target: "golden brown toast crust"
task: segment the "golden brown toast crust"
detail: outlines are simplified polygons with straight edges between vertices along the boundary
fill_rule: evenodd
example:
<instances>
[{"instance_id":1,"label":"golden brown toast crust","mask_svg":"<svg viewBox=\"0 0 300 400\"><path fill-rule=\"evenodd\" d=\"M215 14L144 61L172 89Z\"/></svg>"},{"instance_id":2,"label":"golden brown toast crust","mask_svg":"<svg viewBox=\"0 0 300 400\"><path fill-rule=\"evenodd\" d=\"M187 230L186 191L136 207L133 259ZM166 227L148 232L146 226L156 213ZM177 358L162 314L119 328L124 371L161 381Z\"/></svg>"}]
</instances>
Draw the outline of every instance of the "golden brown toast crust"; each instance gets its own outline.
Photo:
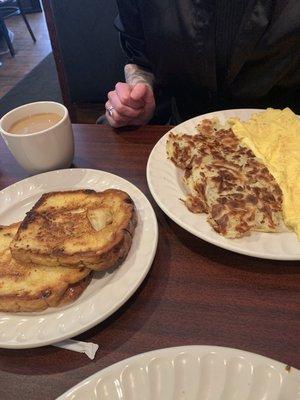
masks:
<instances>
[{"instance_id":1,"label":"golden brown toast crust","mask_svg":"<svg viewBox=\"0 0 300 400\"><path fill-rule=\"evenodd\" d=\"M18 262L12 258L9 246L19 227L20 223L16 223L9 226L0 226L0 311L12 312L29 311L42 311L49 307L54 307L62 304L66 304L77 299L84 290L90 281L91 277L90 270L85 268L53 268L38 267L34 265L26 265Z\"/></svg>"},{"instance_id":2,"label":"golden brown toast crust","mask_svg":"<svg viewBox=\"0 0 300 400\"><path fill-rule=\"evenodd\" d=\"M90 272L85 278L69 286L62 297L57 305L58 306L63 306L71 303L78 299L87 287L91 281L94 272Z\"/></svg>"},{"instance_id":3,"label":"golden brown toast crust","mask_svg":"<svg viewBox=\"0 0 300 400\"><path fill-rule=\"evenodd\" d=\"M54 292L50 293L49 291L41 292L35 297L30 298L25 296L17 296L13 295L9 296L8 295L2 296L0 294L0 311L5 312L32 312L43 311L50 307L57 307L66 305L73 302L79 298L90 282L92 277L92 273L88 273L90 274L78 282L71 284L66 287L63 284L60 289Z\"/></svg>"},{"instance_id":4,"label":"golden brown toast crust","mask_svg":"<svg viewBox=\"0 0 300 400\"><path fill-rule=\"evenodd\" d=\"M10 247L14 258L20 262L46 266L86 267L95 270L102 271L118 264L124 260L130 248L134 231L137 223L137 219L134 204L128 194L120 190L110 189L99 193L92 190L63 191L44 194L24 219ZM97 230L97 224L104 219L104 226ZM28 236L35 239L34 245L28 242ZM56 207L50 204L55 204L56 198L61 204Z\"/></svg>"}]
</instances>

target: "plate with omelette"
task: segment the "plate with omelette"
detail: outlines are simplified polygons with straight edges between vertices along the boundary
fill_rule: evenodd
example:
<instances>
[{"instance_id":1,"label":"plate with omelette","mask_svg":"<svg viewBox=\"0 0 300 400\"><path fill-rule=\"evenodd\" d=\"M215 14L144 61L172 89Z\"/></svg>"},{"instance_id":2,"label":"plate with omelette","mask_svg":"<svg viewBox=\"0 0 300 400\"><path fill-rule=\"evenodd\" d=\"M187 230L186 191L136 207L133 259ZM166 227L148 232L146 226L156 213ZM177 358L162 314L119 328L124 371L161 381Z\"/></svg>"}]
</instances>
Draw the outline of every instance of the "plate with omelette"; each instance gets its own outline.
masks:
<instances>
[{"instance_id":1,"label":"plate with omelette","mask_svg":"<svg viewBox=\"0 0 300 400\"><path fill-rule=\"evenodd\" d=\"M147 181L153 197L164 212L179 225L196 236L215 245L235 252L255 257L278 260L300 260L300 118L288 108L282 110L269 108L265 110L247 109L228 110L210 113L190 119L175 127L165 134L154 147L149 157L147 168Z\"/></svg>"}]
</instances>

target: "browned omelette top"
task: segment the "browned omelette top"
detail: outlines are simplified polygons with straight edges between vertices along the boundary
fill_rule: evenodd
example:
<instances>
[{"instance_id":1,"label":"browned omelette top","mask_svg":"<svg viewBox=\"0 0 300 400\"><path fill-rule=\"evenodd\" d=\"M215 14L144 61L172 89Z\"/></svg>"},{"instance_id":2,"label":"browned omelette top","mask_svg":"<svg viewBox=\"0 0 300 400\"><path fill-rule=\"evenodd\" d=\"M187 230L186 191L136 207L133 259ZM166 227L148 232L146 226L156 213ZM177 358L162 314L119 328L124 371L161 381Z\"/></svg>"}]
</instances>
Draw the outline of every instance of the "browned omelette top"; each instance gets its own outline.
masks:
<instances>
[{"instance_id":1,"label":"browned omelette top","mask_svg":"<svg viewBox=\"0 0 300 400\"><path fill-rule=\"evenodd\" d=\"M231 129L218 129L216 121L212 120L204 120L197 128L199 133L195 135L179 135L170 133L167 145L167 152L174 164L185 171L183 179L189 193L185 201L186 206L193 212L204 212L208 214L208 221L217 232L227 237L232 238L240 237L249 234L251 230L270 232L277 231L281 218L282 196L281 190L268 170L255 156L252 151L241 144Z\"/></svg>"}]
</instances>

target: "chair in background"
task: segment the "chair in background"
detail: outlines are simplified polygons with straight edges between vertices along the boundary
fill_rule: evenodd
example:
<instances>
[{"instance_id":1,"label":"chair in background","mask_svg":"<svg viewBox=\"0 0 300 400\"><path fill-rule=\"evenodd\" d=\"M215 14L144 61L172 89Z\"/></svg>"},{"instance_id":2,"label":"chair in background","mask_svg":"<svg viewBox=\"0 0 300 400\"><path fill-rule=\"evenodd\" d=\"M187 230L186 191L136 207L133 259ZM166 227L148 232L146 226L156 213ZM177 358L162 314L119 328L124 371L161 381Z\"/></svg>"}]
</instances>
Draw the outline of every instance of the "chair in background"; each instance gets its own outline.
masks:
<instances>
[{"instance_id":1,"label":"chair in background","mask_svg":"<svg viewBox=\"0 0 300 400\"><path fill-rule=\"evenodd\" d=\"M73 122L87 122L87 114L93 122L103 113L108 91L112 89L118 81L124 81L124 66L126 59L120 46L118 33L114 26L114 20L117 14L116 0L91 0L87 1L79 0L66 1L58 0L43 0L43 5L56 64L64 102L68 109Z\"/></svg>"},{"instance_id":2,"label":"chair in background","mask_svg":"<svg viewBox=\"0 0 300 400\"><path fill-rule=\"evenodd\" d=\"M5 23L5 19L17 15L21 15L32 38L35 43L36 39L33 33L19 0L0 0L0 31L3 35L9 49L11 56L14 57L15 55L15 51L11 40L9 34L8 30Z\"/></svg>"}]
</instances>

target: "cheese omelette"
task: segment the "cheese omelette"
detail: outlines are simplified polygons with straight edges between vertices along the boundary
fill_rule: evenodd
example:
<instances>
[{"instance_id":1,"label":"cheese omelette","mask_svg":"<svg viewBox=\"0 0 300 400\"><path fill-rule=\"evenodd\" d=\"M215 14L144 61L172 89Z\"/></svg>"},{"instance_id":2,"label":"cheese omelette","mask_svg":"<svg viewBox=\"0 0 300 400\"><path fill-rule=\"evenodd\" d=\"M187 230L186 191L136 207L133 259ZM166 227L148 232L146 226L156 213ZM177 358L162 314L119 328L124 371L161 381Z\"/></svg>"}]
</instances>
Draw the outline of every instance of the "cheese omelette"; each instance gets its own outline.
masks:
<instances>
[{"instance_id":1,"label":"cheese omelette","mask_svg":"<svg viewBox=\"0 0 300 400\"><path fill-rule=\"evenodd\" d=\"M254 114L248 122L242 122L236 118L229 121L235 134L243 144L250 148L253 152L266 166L277 182L283 194L283 216L285 224L290 228L294 230L300 240L300 121L296 115L289 109L279 110L269 108L265 111L260 113Z\"/></svg>"}]
</instances>

